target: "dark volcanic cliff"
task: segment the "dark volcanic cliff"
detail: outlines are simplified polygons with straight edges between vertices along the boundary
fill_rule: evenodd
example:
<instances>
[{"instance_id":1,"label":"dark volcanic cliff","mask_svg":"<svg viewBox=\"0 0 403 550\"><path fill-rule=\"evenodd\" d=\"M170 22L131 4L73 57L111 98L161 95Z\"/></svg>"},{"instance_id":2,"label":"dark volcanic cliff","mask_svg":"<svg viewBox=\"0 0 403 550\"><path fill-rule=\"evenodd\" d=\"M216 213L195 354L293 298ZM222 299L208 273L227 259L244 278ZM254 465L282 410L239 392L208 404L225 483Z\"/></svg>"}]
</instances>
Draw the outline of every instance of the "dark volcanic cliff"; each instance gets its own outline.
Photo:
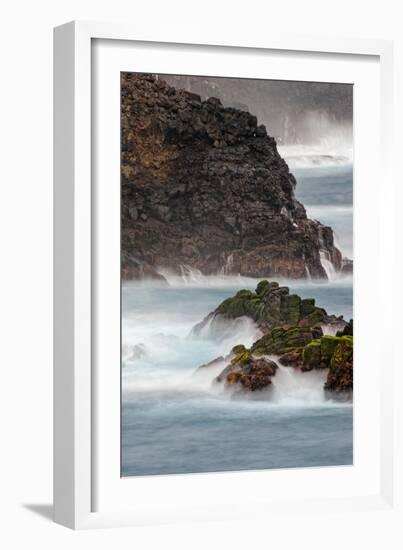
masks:
<instances>
[{"instance_id":1,"label":"dark volcanic cliff","mask_svg":"<svg viewBox=\"0 0 403 550\"><path fill-rule=\"evenodd\" d=\"M334 246L332 229L307 218L304 207L294 197L295 179L277 151L275 140L268 135L264 126L258 126L256 117L247 112L223 107L218 99L212 98L202 102L197 95L174 88L150 75L123 73L121 113L122 133L122 277L127 278L154 277L160 267L180 272L181 265L199 270L205 274L224 272L253 276L326 277L318 252L322 249L338 271L341 266L341 254Z\"/></svg>"}]
</instances>

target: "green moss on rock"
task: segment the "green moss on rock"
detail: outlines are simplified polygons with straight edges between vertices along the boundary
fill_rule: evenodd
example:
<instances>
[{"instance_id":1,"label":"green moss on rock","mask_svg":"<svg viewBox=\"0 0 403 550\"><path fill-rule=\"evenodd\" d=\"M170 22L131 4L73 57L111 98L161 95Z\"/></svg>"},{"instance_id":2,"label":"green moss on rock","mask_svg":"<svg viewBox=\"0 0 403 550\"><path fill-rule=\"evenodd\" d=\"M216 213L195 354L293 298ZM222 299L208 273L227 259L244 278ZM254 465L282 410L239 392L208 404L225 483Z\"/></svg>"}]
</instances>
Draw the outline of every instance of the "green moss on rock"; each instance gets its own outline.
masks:
<instances>
[{"instance_id":1,"label":"green moss on rock","mask_svg":"<svg viewBox=\"0 0 403 550\"><path fill-rule=\"evenodd\" d=\"M339 342L331 359L330 364L330 371L337 371L347 361L352 360L353 356L353 340L351 336L344 336L339 338Z\"/></svg>"},{"instance_id":2,"label":"green moss on rock","mask_svg":"<svg viewBox=\"0 0 403 550\"><path fill-rule=\"evenodd\" d=\"M281 320L293 323L297 324L300 319L300 307L301 299L298 295L292 294L294 295L283 295L281 299Z\"/></svg>"},{"instance_id":3,"label":"green moss on rock","mask_svg":"<svg viewBox=\"0 0 403 550\"><path fill-rule=\"evenodd\" d=\"M331 359L336 348L340 342L340 338L336 336L326 335L320 339L321 349L321 361L328 365L329 365Z\"/></svg>"},{"instance_id":4,"label":"green moss on rock","mask_svg":"<svg viewBox=\"0 0 403 550\"><path fill-rule=\"evenodd\" d=\"M240 345L237 345L232 348L232 352L237 355L247 350L243 344L238 344Z\"/></svg>"},{"instance_id":5,"label":"green moss on rock","mask_svg":"<svg viewBox=\"0 0 403 550\"><path fill-rule=\"evenodd\" d=\"M248 362L251 358L251 351L245 349L245 350L239 353L231 360L231 364L243 364Z\"/></svg>"},{"instance_id":6,"label":"green moss on rock","mask_svg":"<svg viewBox=\"0 0 403 550\"><path fill-rule=\"evenodd\" d=\"M320 338L314 340L303 348L302 353L303 365L301 370L310 370L320 368L329 368L331 371L338 368L340 363L343 364L352 357L353 342L353 338L348 335L340 337L338 336L325 335Z\"/></svg>"},{"instance_id":7,"label":"green moss on rock","mask_svg":"<svg viewBox=\"0 0 403 550\"><path fill-rule=\"evenodd\" d=\"M281 355L289 352L297 348L301 348L313 340L313 338L311 330L304 327L299 327L289 326L287 327L277 327L256 341L251 348L252 353L259 355Z\"/></svg>"},{"instance_id":8,"label":"green moss on rock","mask_svg":"<svg viewBox=\"0 0 403 550\"><path fill-rule=\"evenodd\" d=\"M271 332L269 332L254 343L251 348L252 353L259 355L267 354L267 355L271 354L274 347L274 340L273 336Z\"/></svg>"},{"instance_id":9,"label":"green moss on rock","mask_svg":"<svg viewBox=\"0 0 403 550\"><path fill-rule=\"evenodd\" d=\"M353 388L353 337L349 335L345 335L339 338L339 342L330 361L330 367L328 377L325 386L326 390L337 393L342 393L351 392Z\"/></svg>"},{"instance_id":10,"label":"green moss on rock","mask_svg":"<svg viewBox=\"0 0 403 550\"><path fill-rule=\"evenodd\" d=\"M242 316L246 314L245 301L243 298L236 297L232 298L229 298L220 304L216 311L217 313L225 315L231 318L234 318Z\"/></svg>"},{"instance_id":11,"label":"green moss on rock","mask_svg":"<svg viewBox=\"0 0 403 550\"><path fill-rule=\"evenodd\" d=\"M316 324L325 322L327 317L327 314L325 310L321 308L316 308L312 313L306 316L305 317L306 322L311 326Z\"/></svg>"},{"instance_id":12,"label":"green moss on rock","mask_svg":"<svg viewBox=\"0 0 403 550\"><path fill-rule=\"evenodd\" d=\"M256 288L256 292L258 295L262 295L270 286L270 282L267 280L261 280L258 284Z\"/></svg>"},{"instance_id":13,"label":"green moss on rock","mask_svg":"<svg viewBox=\"0 0 403 550\"><path fill-rule=\"evenodd\" d=\"M245 289L241 289L243 290L238 291L236 295L235 294L235 298L245 299L250 299L256 297L256 295L253 291Z\"/></svg>"},{"instance_id":14,"label":"green moss on rock","mask_svg":"<svg viewBox=\"0 0 403 550\"><path fill-rule=\"evenodd\" d=\"M314 312L315 310L315 299L307 298L309 299L302 299L301 301L300 308L301 316L304 317Z\"/></svg>"},{"instance_id":15,"label":"green moss on rock","mask_svg":"<svg viewBox=\"0 0 403 550\"><path fill-rule=\"evenodd\" d=\"M247 316L255 321L265 332L272 329L277 325L289 325L311 327L326 322L327 314L325 310L315 306L315 300L311 298L302 299L296 294L289 294L289 287L280 287L277 282L271 282L263 280L258 283L255 291L244 289L240 290L232 297L226 299L218 306L214 313L231 318L236 318L242 316Z\"/></svg>"},{"instance_id":16,"label":"green moss on rock","mask_svg":"<svg viewBox=\"0 0 403 550\"><path fill-rule=\"evenodd\" d=\"M320 339L316 339L318 340L314 340L305 346L302 352L303 366L304 370L311 370L315 368L318 368L321 362L321 343Z\"/></svg>"}]
</instances>

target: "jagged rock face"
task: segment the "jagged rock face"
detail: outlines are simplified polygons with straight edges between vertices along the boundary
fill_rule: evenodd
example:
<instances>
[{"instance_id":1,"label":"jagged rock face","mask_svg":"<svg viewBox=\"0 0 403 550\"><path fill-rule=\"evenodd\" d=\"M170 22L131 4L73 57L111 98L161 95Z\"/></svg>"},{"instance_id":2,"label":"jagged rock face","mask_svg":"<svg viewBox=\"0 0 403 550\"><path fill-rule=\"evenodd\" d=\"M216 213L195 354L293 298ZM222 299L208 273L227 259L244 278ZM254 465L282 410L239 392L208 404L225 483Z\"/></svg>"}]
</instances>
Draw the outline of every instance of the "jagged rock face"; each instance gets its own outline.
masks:
<instances>
[{"instance_id":1,"label":"jagged rock face","mask_svg":"<svg viewBox=\"0 0 403 550\"><path fill-rule=\"evenodd\" d=\"M193 328L193 334L198 335L208 322L213 331L215 319L232 319L247 316L255 321L264 334L247 349L243 344L236 345L227 357L220 357L206 365L202 365L199 369L217 365L224 360L231 361L216 378L216 382L222 382L239 390L253 391L264 388L272 383L271 379L275 374L277 366L269 357L275 356L281 365L307 372L316 369L328 369L328 374L324 389L331 397L350 398L353 388L353 319L347 323L342 317L330 316L324 309L316 307L314 299L308 298L303 299L296 294L290 295L288 287L280 287L278 283L261 280L258 284L255 292L248 290L240 290L232 297L226 299L200 323ZM332 325L338 329L335 336L323 333L322 325Z\"/></svg>"},{"instance_id":2,"label":"jagged rock face","mask_svg":"<svg viewBox=\"0 0 403 550\"><path fill-rule=\"evenodd\" d=\"M255 358L250 351L246 349L243 345L235 346L232 351L235 355L230 364L216 377L215 381L219 383L224 381L226 388L230 387L234 388L238 391L248 391L252 392L263 389L270 385L272 376L274 376L278 367L275 362L264 358Z\"/></svg>"},{"instance_id":3,"label":"jagged rock face","mask_svg":"<svg viewBox=\"0 0 403 550\"><path fill-rule=\"evenodd\" d=\"M352 392L353 388L353 337L349 336L343 336L330 361L328 377L324 389L331 393L344 394Z\"/></svg>"},{"instance_id":4,"label":"jagged rock face","mask_svg":"<svg viewBox=\"0 0 403 550\"><path fill-rule=\"evenodd\" d=\"M346 334L336 336L324 335L308 343L302 348L298 347L286 353L279 358L279 363L283 365L298 368L304 372L310 371L314 369L329 369L327 379L324 388L330 395L335 394L350 394L353 389L353 336L347 333L352 324L346 325Z\"/></svg>"},{"instance_id":5,"label":"jagged rock face","mask_svg":"<svg viewBox=\"0 0 403 550\"><path fill-rule=\"evenodd\" d=\"M149 75L122 73L122 90L121 118L122 128L122 274L124 278L157 277L159 268L167 268L177 272L184 265L200 270L203 274L238 273L248 276L276 275L294 278L326 277L320 261L319 250L324 248L338 270L341 265L341 254L334 246L332 230L307 217L304 207L295 199L294 190L296 183L285 162L277 152L275 140L267 135L265 127L257 125L256 117L245 111L223 107L218 99L212 98L202 102L199 96L173 87Z\"/></svg>"},{"instance_id":6,"label":"jagged rock face","mask_svg":"<svg viewBox=\"0 0 403 550\"><path fill-rule=\"evenodd\" d=\"M263 336L252 345L251 352L256 355L283 355L292 353L301 349L319 336L324 335L320 326L311 328L299 327L277 327Z\"/></svg>"},{"instance_id":7,"label":"jagged rock face","mask_svg":"<svg viewBox=\"0 0 403 550\"><path fill-rule=\"evenodd\" d=\"M296 326L301 327L300 333L304 332L304 328L314 327L319 324L333 325L338 328L343 329L346 323L342 318L327 314L326 310L315 305L315 299L308 298L304 299L297 295L289 293L289 288L267 280L261 280L257 286L255 292L246 289L238 291L236 295L225 300L200 323L195 326L193 330L196 335L210 322L214 323L222 318L233 319L244 316L251 318L265 334L276 327L282 326L291 327Z\"/></svg>"}]
</instances>

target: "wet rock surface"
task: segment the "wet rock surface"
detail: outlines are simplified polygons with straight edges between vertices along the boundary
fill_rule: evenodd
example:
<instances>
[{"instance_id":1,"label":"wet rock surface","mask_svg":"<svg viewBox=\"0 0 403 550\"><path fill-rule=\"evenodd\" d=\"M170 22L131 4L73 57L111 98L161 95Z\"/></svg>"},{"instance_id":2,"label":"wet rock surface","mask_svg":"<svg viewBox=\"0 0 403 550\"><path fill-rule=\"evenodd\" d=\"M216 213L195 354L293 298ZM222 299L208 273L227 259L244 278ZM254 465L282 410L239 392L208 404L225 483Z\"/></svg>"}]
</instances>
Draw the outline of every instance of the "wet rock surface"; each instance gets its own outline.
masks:
<instances>
[{"instance_id":1,"label":"wet rock surface","mask_svg":"<svg viewBox=\"0 0 403 550\"><path fill-rule=\"evenodd\" d=\"M263 332L267 333L275 327L300 327L301 334L307 329L317 326L319 331L317 336L321 336L320 324L333 325L342 330L346 323L343 318L328 314L325 309L316 306L314 299L308 298L304 299L295 294L290 294L289 288L267 280L261 280L254 291L248 290L239 290L236 295L225 300L199 324L194 329L196 334L201 331L206 324L222 318L233 319L244 316L251 318Z\"/></svg>"},{"instance_id":2,"label":"wet rock surface","mask_svg":"<svg viewBox=\"0 0 403 550\"><path fill-rule=\"evenodd\" d=\"M255 358L252 353L241 345L236 347L232 350L235 355L230 364L216 377L215 381L218 383L224 382L225 386L240 391L248 391L252 392L266 388L271 384L271 379L275 374L278 367L275 362L264 358Z\"/></svg>"},{"instance_id":3,"label":"wet rock surface","mask_svg":"<svg viewBox=\"0 0 403 550\"><path fill-rule=\"evenodd\" d=\"M224 108L219 100L212 97L203 102L197 94L176 89L150 75L122 73L121 131L122 151L121 163L122 197L122 276L126 279L149 277L158 278L158 270L164 268L180 273L181 265L200 270L203 274L224 273L238 273L248 276L278 275L292 278L319 277L327 278L318 253L325 249L336 270L341 268L341 254L334 245L332 229L306 217L305 207L296 200L294 192L296 181L278 152L275 141L249 112L233 108Z\"/></svg>"},{"instance_id":4,"label":"wet rock surface","mask_svg":"<svg viewBox=\"0 0 403 550\"><path fill-rule=\"evenodd\" d=\"M330 361L328 377L325 386L325 390L331 394L343 394L348 396L353 390L353 336L343 336L335 350Z\"/></svg>"},{"instance_id":5,"label":"wet rock surface","mask_svg":"<svg viewBox=\"0 0 403 550\"><path fill-rule=\"evenodd\" d=\"M211 366L225 359L229 363L214 380L219 383L224 383L225 387L235 388L239 391L251 391L262 390L270 385L278 367L276 360L280 365L307 372L317 369L327 369L328 373L324 389L328 397L343 396L350 397L353 389L353 319L346 323L342 318L327 314L325 310L316 306L314 299L303 299L295 294L290 295L287 287L279 287L278 283L261 280L254 291L241 290L234 296L226 300L200 324L195 327L194 332L196 336L208 322L214 331L214 319L232 319L249 315L259 326L264 334L248 348L241 344L234 346L229 356L212 361ZM338 329L335 335L324 334L322 327L334 324Z\"/></svg>"}]
</instances>

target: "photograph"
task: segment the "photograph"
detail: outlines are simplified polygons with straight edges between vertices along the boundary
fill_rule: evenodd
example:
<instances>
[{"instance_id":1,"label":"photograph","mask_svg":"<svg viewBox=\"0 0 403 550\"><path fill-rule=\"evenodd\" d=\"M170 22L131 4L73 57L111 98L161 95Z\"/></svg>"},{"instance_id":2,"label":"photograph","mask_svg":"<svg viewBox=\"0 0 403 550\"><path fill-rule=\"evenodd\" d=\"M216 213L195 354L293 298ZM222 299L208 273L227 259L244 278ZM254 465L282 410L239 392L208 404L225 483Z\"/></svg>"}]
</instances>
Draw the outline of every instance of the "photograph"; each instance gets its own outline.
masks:
<instances>
[{"instance_id":1,"label":"photograph","mask_svg":"<svg viewBox=\"0 0 403 550\"><path fill-rule=\"evenodd\" d=\"M134 546L140 550L243 550L269 544L282 550L403 549L403 377L401 341L403 254L401 157L403 149L403 43L401 3L388 1L374 11L362 0L325 8L320 0L240 3L206 0L201 5L178 1L18 1L5 3L2 32L3 71L1 127L4 134L1 215L3 241L1 361L2 369L2 523L0 547L9 550L30 549L35 540L42 550L107 550Z\"/></svg>"},{"instance_id":2,"label":"photograph","mask_svg":"<svg viewBox=\"0 0 403 550\"><path fill-rule=\"evenodd\" d=\"M121 477L353 465L353 88L352 84L126 72L120 72L121 237L121 364L115 367L121 370Z\"/></svg>"}]
</instances>

